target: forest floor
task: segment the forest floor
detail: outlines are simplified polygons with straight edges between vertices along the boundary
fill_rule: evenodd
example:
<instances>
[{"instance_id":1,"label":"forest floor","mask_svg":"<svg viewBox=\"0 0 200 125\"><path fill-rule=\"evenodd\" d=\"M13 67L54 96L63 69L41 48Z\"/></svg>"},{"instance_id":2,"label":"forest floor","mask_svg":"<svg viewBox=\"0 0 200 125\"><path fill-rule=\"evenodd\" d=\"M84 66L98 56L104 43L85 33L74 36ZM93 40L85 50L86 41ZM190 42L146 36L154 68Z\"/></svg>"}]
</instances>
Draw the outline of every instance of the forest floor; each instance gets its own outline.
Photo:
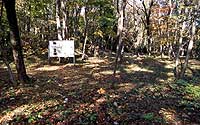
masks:
<instances>
[{"instance_id":1,"label":"forest floor","mask_svg":"<svg viewBox=\"0 0 200 125\"><path fill-rule=\"evenodd\" d=\"M113 59L107 57L101 58L90 58L84 62L77 62L75 65L71 64L57 64L57 63L50 65L45 61L35 58L30 58L26 60L27 64L27 71L30 77L34 80L28 84L16 86L9 85L6 68L0 68L0 124L14 123L19 124L55 124L59 125L84 124L100 124L98 125L111 124L115 125L124 124L174 124L178 125L187 124L200 124L200 61L195 60L191 60L189 66L190 68L187 72L187 77L183 80L174 81L173 70L174 62L167 59L138 57L126 56L115 77L113 75Z\"/></svg>"}]
</instances>

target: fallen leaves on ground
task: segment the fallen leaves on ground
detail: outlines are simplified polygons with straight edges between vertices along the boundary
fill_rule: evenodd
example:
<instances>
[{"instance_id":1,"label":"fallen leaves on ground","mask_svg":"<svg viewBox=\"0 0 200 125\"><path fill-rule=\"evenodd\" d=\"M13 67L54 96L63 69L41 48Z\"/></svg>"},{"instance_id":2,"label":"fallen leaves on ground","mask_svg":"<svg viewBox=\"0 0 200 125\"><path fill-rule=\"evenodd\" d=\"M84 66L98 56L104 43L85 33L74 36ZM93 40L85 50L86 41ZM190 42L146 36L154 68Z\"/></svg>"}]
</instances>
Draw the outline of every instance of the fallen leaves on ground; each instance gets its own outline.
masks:
<instances>
[{"instance_id":1,"label":"fallen leaves on ground","mask_svg":"<svg viewBox=\"0 0 200 125\"><path fill-rule=\"evenodd\" d=\"M82 64L70 65L67 64L51 66L44 63L31 66L28 69L29 76L33 78L33 83L27 85L14 87L9 84L5 77L1 84L0 101L0 124L10 124L14 123L25 124L55 124L59 125L70 124L112 124L116 125L121 124L147 124L151 123L166 124L184 124L199 123L200 115L199 90L198 85L181 85L175 83L171 75L167 75L174 70L170 66L172 62L168 60L145 58L124 58L127 60L121 67L114 78L112 74L113 66L113 60L95 58L91 58L86 62ZM191 82L199 83L198 75L197 78L193 77ZM0 76L6 76L6 70L2 70ZM197 65L200 63L195 60L192 65ZM197 73L200 69L196 69Z\"/></svg>"}]
</instances>

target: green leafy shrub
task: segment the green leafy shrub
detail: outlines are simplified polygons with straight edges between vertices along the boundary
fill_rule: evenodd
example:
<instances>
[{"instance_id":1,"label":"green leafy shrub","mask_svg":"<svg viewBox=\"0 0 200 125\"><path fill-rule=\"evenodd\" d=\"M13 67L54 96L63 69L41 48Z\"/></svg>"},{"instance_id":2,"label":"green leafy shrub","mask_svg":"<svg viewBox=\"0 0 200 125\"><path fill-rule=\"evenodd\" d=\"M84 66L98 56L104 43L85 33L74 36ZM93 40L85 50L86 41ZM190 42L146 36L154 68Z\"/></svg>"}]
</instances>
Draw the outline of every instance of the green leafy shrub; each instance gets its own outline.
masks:
<instances>
[{"instance_id":1,"label":"green leafy shrub","mask_svg":"<svg viewBox=\"0 0 200 125\"><path fill-rule=\"evenodd\" d=\"M154 119L154 114L152 113L146 113L148 114L144 114L142 117L144 120L151 121Z\"/></svg>"},{"instance_id":2,"label":"green leafy shrub","mask_svg":"<svg viewBox=\"0 0 200 125\"><path fill-rule=\"evenodd\" d=\"M185 87L185 92L191 97L196 100L199 100L200 98L200 86L193 85L189 84L189 85Z\"/></svg>"},{"instance_id":3,"label":"green leafy shrub","mask_svg":"<svg viewBox=\"0 0 200 125\"><path fill-rule=\"evenodd\" d=\"M188 85L188 82L182 79L180 79L175 82L179 85L185 86Z\"/></svg>"}]
</instances>

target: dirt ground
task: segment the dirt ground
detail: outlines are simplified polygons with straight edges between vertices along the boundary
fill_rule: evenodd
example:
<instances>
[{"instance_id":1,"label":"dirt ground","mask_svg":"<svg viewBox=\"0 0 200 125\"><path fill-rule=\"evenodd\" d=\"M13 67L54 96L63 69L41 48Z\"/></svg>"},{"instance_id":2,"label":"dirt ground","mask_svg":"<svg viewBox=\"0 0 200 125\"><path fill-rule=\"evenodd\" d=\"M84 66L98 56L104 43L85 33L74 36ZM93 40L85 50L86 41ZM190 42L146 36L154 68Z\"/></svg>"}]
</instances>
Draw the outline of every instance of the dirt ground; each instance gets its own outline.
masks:
<instances>
[{"instance_id":1,"label":"dirt ground","mask_svg":"<svg viewBox=\"0 0 200 125\"><path fill-rule=\"evenodd\" d=\"M200 95L194 96L197 98L191 98L187 92L184 94L185 88L174 81L173 70L174 62L167 59L138 57L132 57L128 56L124 58L123 63L119 68L115 77L113 75L113 60L107 57L101 58L89 58L87 61L83 62L78 61L75 65L71 64L59 64L55 63L51 65L44 61L39 61L33 58L27 65L27 71L32 80L29 84L16 86L12 86L7 80L7 73L5 68L0 68L0 124L12 123L21 124L55 124L59 125L72 124L112 124L116 125L121 124L173 124L200 124ZM194 82L195 92L199 93L200 77L200 62L196 60L191 60L187 72L187 76L186 80Z\"/></svg>"}]
</instances>

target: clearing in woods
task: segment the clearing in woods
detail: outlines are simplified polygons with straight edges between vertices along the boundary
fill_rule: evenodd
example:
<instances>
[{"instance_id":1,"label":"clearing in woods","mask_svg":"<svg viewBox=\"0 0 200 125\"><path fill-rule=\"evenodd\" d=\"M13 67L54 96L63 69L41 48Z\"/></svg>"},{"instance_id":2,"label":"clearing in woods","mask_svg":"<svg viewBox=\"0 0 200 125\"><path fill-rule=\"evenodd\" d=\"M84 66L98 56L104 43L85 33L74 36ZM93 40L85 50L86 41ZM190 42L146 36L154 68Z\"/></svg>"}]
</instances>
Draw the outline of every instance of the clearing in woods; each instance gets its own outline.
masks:
<instances>
[{"instance_id":1,"label":"clearing in woods","mask_svg":"<svg viewBox=\"0 0 200 125\"><path fill-rule=\"evenodd\" d=\"M124 58L123 63L117 73L116 77L113 77L113 61L108 58L89 58L85 63L77 63L76 65L66 64L57 64L49 65L42 60L32 59L31 64L27 64L27 73L34 79L30 84L17 86L11 86L7 80L7 73L5 68L0 68L0 120L0 124L8 123L53 124L136 124L138 123L143 124L151 123L170 124L185 124L200 123L200 71L200 62L196 60L191 60L189 65L190 69L187 70L187 76L186 80L182 80L174 81L173 70L174 62L167 59L138 57L132 57L128 56ZM33 63L34 61L39 63Z\"/></svg>"}]
</instances>

